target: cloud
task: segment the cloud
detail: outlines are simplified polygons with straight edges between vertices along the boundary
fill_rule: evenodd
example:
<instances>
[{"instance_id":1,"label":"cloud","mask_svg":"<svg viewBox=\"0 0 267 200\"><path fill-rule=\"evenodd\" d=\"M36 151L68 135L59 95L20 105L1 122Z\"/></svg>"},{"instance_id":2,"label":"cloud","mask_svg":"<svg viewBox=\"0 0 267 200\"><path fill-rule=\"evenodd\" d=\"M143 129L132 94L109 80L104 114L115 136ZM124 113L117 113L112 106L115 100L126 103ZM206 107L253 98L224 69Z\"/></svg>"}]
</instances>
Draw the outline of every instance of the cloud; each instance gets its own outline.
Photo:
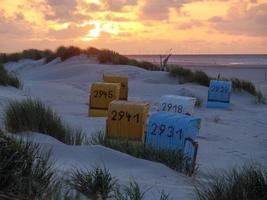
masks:
<instances>
[{"instance_id":1,"label":"cloud","mask_svg":"<svg viewBox=\"0 0 267 200\"><path fill-rule=\"evenodd\" d=\"M23 15L18 13L14 14L16 15L12 17L7 17L4 12L0 10L0 25L1 23L0 30L0 36L5 36L14 38L23 37L29 37L32 35L33 31L29 22L25 21Z\"/></svg>"},{"instance_id":2,"label":"cloud","mask_svg":"<svg viewBox=\"0 0 267 200\"><path fill-rule=\"evenodd\" d=\"M78 6L78 2L75 0L46 0L46 2L52 12L49 12L51 13L45 15L45 18L48 20L52 20L60 22L78 22L89 18L88 15L84 15L78 12L77 8Z\"/></svg>"},{"instance_id":3,"label":"cloud","mask_svg":"<svg viewBox=\"0 0 267 200\"><path fill-rule=\"evenodd\" d=\"M63 39L61 40L70 39L75 39L79 37L82 37L88 34L89 31L95 27L92 25L87 25L82 27L74 24L70 24L66 29L56 30L49 30L48 36L50 37L48 38L59 39Z\"/></svg>"},{"instance_id":4,"label":"cloud","mask_svg":"<svg viewBox=\"0 0 267 200\"><path fill-rule=\"evenodd\" d=\"M138 1L136 0L104 0L104 4L107 5L107 9L110 11L120 12L125 6L133 6L137 5Z\"/></svg>"},{"instance_id":5,"label":"cloud","mask_svg":"<svg viewBox=\"0 0 267 200\"><path fill-rule=\"evenodd\" d=\"M236 5L230 8L227 16L223 17L215 16L217 17L212 17L209 21L213 27L221 32L232 34L252 36L267 36L267 3L263 4L259 4L253 7L248 8L247 5L245 8L241 9Z\"/></svg>"},{"instance_id":6,"label":"cloud","mask_svg":"<svg viewBox=\"0 0 267 200\"><path fill-rule=\"evenodd\" d=\"M177 25L178 29L183 30L191 29L195 27L199 27L203 25L203 22L199 20L192 20L194 19L190 20L190 21L179 24L178 23L178 27Z\"/></svg>"},{"instance_id":7,"label":"cloud","mask_svg":"<svg viewBox=\"0 0 267 200\"><path fill-rule=\"evenodd\" d=\"M141 10L140 16L142 19L157 20L164 20L168 19L169 15L170 8L175 8L178 12L183 6L184 5L193 1L195 1L193 0L145 0L144 3L144 4ZM200 1L202 0L194 0L196 1Z\"/></svg>"},{"instance_id":8,"label":"cloud","mask_svg":"<svg viewBox=\"0 0 267 200\"><path fill-rule=\"evenodd\" d=\"M84 8L89 12L104 12L108 11L113 12L123 12L124 7L129 6L135 6L138 4L138 0L103 0L100 2L99 3L87 2L80 0L79 3L80 7Z\"/></svg>"}]
</instances>

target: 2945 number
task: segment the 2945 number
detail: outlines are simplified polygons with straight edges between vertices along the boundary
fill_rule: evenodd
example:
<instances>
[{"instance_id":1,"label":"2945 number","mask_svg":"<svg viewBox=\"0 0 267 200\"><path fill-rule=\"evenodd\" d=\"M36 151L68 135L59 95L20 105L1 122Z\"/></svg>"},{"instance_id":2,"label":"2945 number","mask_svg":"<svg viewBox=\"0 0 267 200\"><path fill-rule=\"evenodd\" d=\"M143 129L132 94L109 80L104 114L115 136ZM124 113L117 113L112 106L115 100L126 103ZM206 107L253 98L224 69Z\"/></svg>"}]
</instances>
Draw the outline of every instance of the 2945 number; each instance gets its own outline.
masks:
<instances>
[{"instance_id":1,"label":"2945 number","mask_svg":"<svg viewBox=\"0 0 267 200\"><path fill-rule=\"evenodd\" d=\"M103 90L96 90L92 92L94 93L93 94L94 98L103 98L108 99L106 98L112 99L113 97L113 91L111 90L107 91Z\"/></svg>"},{"instance_id":2,"label":"2945 number","mask_svg":"<svg viewBox=\"0 0 267 200\"><path fill-rule=\"evenodd\" d=\"M159 136L166 134L167 134L167 137L172 138L176 133L179 136L180 140L183 138L183 129L175 130L176 129L172 126L168 126L164 124L162 124L152 123L152 131L149 133L152 135L161 135Z\"/></svg>"},{"instance_id":3,"label":"2945 number","mask_svg":"<svg viewBox=\"0 0 267 200\"><path fill-rule=\"evenodd\" d=\"M182 113L183 111L183 106L181 105L174 104L168 103L170 104L164 103L162 103L162 111L169 111L174 110L175 112Z\"/></svg>"},{"instance_id":4,"label":"2945 number","mask_svg":"<svg viewBox=\"0 0 267 200\"><path fill-rule=\"evenodd\" d=\"M116 121L120 121L124 119L125 118L126 118L128 122L134 121L132 122L139 123L140 121L140 115L139 113L135 114L130 114L129 112L123 111L118 111L115 110L111 111L112 116L111 119L111 120Z\"/></svg>"}]
</instances>

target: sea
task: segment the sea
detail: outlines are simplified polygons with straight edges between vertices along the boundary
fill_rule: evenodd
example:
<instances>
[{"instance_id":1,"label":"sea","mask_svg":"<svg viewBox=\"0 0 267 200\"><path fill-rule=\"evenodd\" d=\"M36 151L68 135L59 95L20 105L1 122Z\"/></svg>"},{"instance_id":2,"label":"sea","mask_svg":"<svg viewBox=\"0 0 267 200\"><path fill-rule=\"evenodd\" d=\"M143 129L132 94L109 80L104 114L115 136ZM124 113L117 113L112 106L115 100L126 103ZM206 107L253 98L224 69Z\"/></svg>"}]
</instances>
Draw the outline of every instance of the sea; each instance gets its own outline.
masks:
<instances>
[{"instance_id":1,"label":"sea","mask_svg":"<svg viewBox=\"0 0 267 200\"><path fill-rule=\"evenodd\" d=\"M245 54L247 55L171 55L168 61L169 64L188 65L195 66L193 65L204 66L248 66L263 67L267 67L267 54L255 55L251 55ZM127 55L128 57L133 58L140 61L147 61L152 62L158 64L160 63L160 55Z\"/></svg>"}]
</instances>

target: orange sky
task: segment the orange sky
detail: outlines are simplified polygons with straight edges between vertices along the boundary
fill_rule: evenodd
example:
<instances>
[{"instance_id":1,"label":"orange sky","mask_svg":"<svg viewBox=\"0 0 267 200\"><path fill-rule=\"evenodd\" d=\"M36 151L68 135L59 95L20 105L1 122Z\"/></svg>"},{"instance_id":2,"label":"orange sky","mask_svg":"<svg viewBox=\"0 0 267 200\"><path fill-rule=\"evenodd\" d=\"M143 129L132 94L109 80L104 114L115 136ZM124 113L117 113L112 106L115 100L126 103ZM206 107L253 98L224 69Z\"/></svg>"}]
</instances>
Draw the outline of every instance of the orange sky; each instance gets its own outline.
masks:
<instances>
[{"instance_id":1,"label":"orange sky","mask_svg":"<svg viewBox=\"0 0 267 200\"><path fill-rule=\"evenodd\" d=\"M226 54L241 53L260 53L267 54L267 0L16 0L0 0L0 52L13 52L29 48L48 49L54 49L60 45L73 45L85 48L91 46L112 49L124 54L161 54L167 52L171 49L174 54L191 54L222 53Z\"/></svg>"}]
</instances>

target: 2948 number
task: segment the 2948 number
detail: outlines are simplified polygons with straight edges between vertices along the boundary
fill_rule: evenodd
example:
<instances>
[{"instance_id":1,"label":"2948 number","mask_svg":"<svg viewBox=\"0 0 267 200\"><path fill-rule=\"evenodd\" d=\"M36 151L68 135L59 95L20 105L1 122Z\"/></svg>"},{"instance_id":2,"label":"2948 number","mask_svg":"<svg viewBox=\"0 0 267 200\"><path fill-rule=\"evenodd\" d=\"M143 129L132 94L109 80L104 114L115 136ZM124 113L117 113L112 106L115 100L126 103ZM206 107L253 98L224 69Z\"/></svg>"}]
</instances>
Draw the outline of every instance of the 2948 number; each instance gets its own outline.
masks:
<instances>
[{"instance_id":1,"label":"2948 number","mask_svg":"<svg viewBox=\"0 0 267 200\"><path fill-rule=\"evenodd\" d=\"M167 111L174 110L175 112L182 113L183 111L183 106L181 105L174 104L176 105L174 105L170 103L169 104L165 103L162 103L162 111Z\"/></svg>"},{"instance_id":2,"label":"2948 number","mask_svg":"<svg viewBox=\"0 0 267 200\"><path fill-rule=\"evenodd\" d=\"M152 130L150 134L152 135L162 135L167 134L167 137L172 138L176 133L179 136L180 140L182 139L183 135L183 129L175 130L176 129L172 126L168 126L164 124L159 124L159 125L155 123L152 123ZM158 131L158 134L157 133Z\"/></svg>"},{"instance_id":3,"label":"2948 number","mask_svg":"<svg viewBox=\"0 0 267 200\"><path fill-rule=\"evenodd\" d=\"M94 93L93 94L94 98L103 98L108 99L106 98L112 99L113 97L113 91L111 90L107 91L101 90L96 90L92 92Z\"/></svg>"},{"instance_id":4,"label":"2948 number","mask_svg":"<svg viewBox=\"0 0 267 200\"><path fill-rule=\"evenodd\" d=\"M129 122L134 121L135 123L139 123L140 119L140 115L139 113L135 114L131 114L125 111L118 111L114 110L111 112L112 116L111 120L117 121L121 121L122 119L127 118L128 123Z\"/></svg>"}]
</instances>

